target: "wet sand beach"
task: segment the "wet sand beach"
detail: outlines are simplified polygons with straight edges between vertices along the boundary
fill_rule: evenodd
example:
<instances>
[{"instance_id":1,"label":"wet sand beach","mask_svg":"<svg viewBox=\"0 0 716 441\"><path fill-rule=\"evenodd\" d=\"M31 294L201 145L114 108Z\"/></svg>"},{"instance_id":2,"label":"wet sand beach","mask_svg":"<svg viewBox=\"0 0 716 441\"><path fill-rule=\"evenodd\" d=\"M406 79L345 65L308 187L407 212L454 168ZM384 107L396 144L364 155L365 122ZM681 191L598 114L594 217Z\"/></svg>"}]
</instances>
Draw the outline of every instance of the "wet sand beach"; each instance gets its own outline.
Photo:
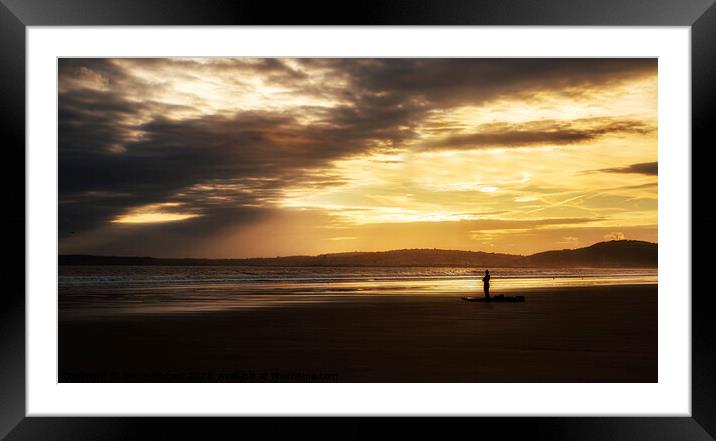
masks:
<instances>
[{"instance_id":1,"label":"wet sand beach","mask_svg":"<svg viewBox=\"0 0 716 441\"><path fill-rule=\"evenodd\" d=\"M59 382L251 382L274 381L321 382L657 382L657 284L584 287L554 287L522 290L526 303L489 304L465 302L455 293L423 295L371 295L344 297L325 302L285 304L273 307L238 309L219 311L111 315L78 317L60 312L59 331Z\"/></svg>"}]
</instances>

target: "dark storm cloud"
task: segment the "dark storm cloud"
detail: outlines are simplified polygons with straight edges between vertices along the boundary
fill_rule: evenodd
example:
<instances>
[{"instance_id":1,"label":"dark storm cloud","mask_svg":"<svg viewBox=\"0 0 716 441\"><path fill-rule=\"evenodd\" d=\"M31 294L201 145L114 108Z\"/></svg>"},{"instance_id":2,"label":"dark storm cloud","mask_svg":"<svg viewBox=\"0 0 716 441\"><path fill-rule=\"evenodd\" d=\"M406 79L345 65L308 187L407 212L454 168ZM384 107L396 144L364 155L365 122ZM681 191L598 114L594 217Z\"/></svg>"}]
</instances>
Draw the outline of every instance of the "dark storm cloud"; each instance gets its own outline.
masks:
<instances>
[{"instance_id":1,"label":"dark storm cloud","mask_svg":"<svg viewBox=\"0 0 716 441\"><path fill-rule=\"evenodd\" d=\"M287 185L326 186L341 184L340 178L312 170L333 160L374 149L397 148L416 136L415 129L433 110L462 104L474 105L510 97L530 98L547 91L567 94L576 98L597 87L656 72L656 60L579 60L403 59L300 59L290 62L274 59L214 59L203 62L187 59L126 59L121 62L103 59L60 59L59 64L59 149L60 235L64 236L104 225L121 214L142 205L171 202L181 203L184 211L202 213L202 217L147 228L162 228L184 234L213 230L262 217ZM167 117L173 112L195 108L152 101L153 92L168 89L162 75L212 79L217 74L237 84L259 75L267 84L280 85L285 91L332 98L338 103L333 108L306 107L271 111L240 111L180 119ZM551 126L482 126L472 135L445 138L443 147L459 148L467 146L581 142L610 133L642 133L652 129L636 121L609 121L584 127L569 123L553 122ZM157 71L157 80L143 80L133 74L133 68ZM308 111L315 117L311 123L301 122L301 116Z\"/></svg>"},{"instance_id":2,"label":"dark storm cloud","mask_svg":"<svg viewBox=\"0 0 716 441\"><path fill-rule=\"evenodd\" d=\"M653 176L658 176L658 162L650 162L648 163L643 163L633 164L625 167L611 168L596 170L601 172L618 173L628 173L641 174Z\"/></svg>"},{"instance_id":3,"label":"dark storm cloud","mask_svg":"<svg viewBox=\"0 0 716 441\"><path fill-rule=\"evenodd\" d=\"M600 137L610 135L639 134L648 134L653 132L655 128L640 121L630 120L617 120L609 118L589 118L566 121L544 120L513 124L501 123L485 124L477 126L473 133L462 135L450 136L423 144L424 148L457 149L491 147L525 147L539 145L562 145L588 142Z\"/></svg>"},{"instance_id":4,"label":"dark storm cloud","mask_svg":"<svg viewBox=\"0 0 716 441\"><path fill-rule=\"evenodd\" d=\"M129 78L125 70L118 66L112 59L94 58L64 58L59 60L58 65L59 85L61 89L70 86L82 87L86 86L81 82L95 79L104 82L109 85L114 85Z\"/></svg>"},{"instance_id":5,"label":"dark storm cloud","mask_svg":"<svg viewBox=\"0 0 716 441\"><path fill-rule=\"evenodd\" d=\"M462 103L480 104L489 100L515 96L528 96L544 91L557 91L572 95L583 93L591 88L656 73L657 59L537 59L308 59L300 60L303 65L317 66L334 70L336 75L344 77L353 87L344 90L345 96L352 99L371 94L399 97L401 101L420 100L443 105Z\"/></svg>"},{"instance_id":6,"label":"dark storm cloud","mask_svg":"<svg viewBox=\"0 0 716 441\"><path fill-rule=\"evenodd\" d=\"M135 128L143 133L139 140L127 140L126 128L118 126L113 130L111 113L119 119L124 109L119 105L106 106L113 110L100 112L103 117L81 131L67 130L63 139L66 143L60 154L60 199L78 200L77 193L96 192L100 198L79 198L79 202L63 204L60 211L64 220L86 221L91 224L102 223L131 207L158 202L188 202L199 211L211 214L194 222L218 221L231 218L215 216L213 212L219 207L232 206L237 210L279 197L280 189L292 184L313 186L341 184L336 177L307 171L330 160L361 151L381 130L355 126L306 127L297 123L291 116L248 112L227 117L214 116L178 121L159 118ZM132 196L121 198L101 198L102 192L123 192ZM105 147L122 141L123 151L118 154ZM80 229L89 225L68 225L64 228ZM96 207L96 218L89 215L92 210L87 204ZM201 183L203 190L191 189ZM85 150L77 149L80 145L91 148Z\"/></svg>"}]
</instances>

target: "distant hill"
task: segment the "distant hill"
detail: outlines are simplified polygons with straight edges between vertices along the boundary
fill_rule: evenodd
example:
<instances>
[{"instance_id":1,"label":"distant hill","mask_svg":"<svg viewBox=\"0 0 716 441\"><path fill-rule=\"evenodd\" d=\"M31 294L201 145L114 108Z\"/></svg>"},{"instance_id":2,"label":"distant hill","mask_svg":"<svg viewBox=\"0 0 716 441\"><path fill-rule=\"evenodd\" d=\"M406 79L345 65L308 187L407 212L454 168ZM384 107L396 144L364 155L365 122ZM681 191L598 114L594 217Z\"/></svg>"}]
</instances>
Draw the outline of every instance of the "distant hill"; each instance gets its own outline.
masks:
<instances>
[{"instance_id":1,"label":"distant hill","mask_svg":"<svg viewBox=\"0 0 716 441\"><path fill-rule=\"evenodd\" d=\"M237 265L262 266L400 266L510 266L523 256L505 254L452 250L428 249L408 249L380 252L356 252L325 254L314 256L292 256L269 258L226 259L200 259L188 258L184 259L166 258L76 255L59 255L59 261L60 265Z\"/></svg>"},{"instance_id":2,"label":"distant hill","mask_svg":"<svg viewBox=\"0 0 716 441\"><path fill-rule=\"evenodd\" d=\"M568 249L543 252L524 257L518 261L519 266L530 267L658 267L658 245L650 242L631 240L619 240L617 241L601 242L588 247L570 250Z\"/></svg>"},{"instance_id":3,"label":"distant hill","mask_svg":"<svg viewBox=\"0 0 716 441\"><path fill-rule=\"evenodd\" d=\"M509 266L522 256L505 254L452 250L428 249L405 249L380 252L359 252L326 254L315 256L306 256L271 259L286 263L311 266L440 266L481 266L485 265L498 266ZM260 265L263 259L247 259Z\"/></svg>"},{"instance_id":4,"label":"distant hill","mask_svg":"<svg viewBox=\"0 0 716 441\"><path fill-rule=\"evenodd\" d=\"M658 244L640 241L623 240L598 243L589 247L571 250L567 249L543 252L528 256L468 251L432 249L409 249L378 252L357 252L326 254L315 256L292 256L269 258L228 259L163 258L79 255L59 255L59 265L235 265L258 266L432 266L521 267L657 267Z\"/></svg>"}]
</instances>

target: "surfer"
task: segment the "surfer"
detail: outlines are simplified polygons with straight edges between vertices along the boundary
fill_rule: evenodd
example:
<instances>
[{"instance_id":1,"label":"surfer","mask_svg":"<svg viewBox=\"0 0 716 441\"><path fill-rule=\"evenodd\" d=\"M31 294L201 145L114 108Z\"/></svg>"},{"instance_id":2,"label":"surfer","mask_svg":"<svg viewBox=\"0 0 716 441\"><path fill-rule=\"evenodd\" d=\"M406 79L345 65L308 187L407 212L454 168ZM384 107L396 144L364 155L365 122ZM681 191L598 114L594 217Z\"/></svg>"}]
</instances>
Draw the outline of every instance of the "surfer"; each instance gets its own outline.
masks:
<instances>
[{"instance_id":1,"label":"surfer","mask_svg":"<svg viewBox=\"0 0 716 441\"><path fill-rule=\"evenodd\" d=\"M488 299L490 298L489 291L489 287L490 287L489 283L490 279L490 275L489 270L485 270L485 276L482 278L485 297Z\"/></svg>"}]
</instances>

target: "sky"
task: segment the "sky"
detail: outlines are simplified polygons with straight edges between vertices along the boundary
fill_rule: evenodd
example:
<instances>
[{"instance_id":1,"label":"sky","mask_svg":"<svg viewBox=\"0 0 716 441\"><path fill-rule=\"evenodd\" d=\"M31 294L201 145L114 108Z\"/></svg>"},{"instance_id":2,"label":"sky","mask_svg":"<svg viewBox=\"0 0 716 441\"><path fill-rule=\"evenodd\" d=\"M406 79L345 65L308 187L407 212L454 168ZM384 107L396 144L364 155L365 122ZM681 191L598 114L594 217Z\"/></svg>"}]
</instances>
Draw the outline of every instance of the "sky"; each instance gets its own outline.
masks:
<instances>
[{"instance_id":1,"label":"sky","mask_svg":"<svg viewBox=\"0 0 716 441\"><path fill-rule=\"evenodd\" d=\"M576 248L607 240L633 239L657 242L657 59L448 59L264 58L58 59L59 249L61 254L131 255L163 257L241 258L414 248L436 248L526 254L553 249Z\"/></svg>"}]
</instances>

